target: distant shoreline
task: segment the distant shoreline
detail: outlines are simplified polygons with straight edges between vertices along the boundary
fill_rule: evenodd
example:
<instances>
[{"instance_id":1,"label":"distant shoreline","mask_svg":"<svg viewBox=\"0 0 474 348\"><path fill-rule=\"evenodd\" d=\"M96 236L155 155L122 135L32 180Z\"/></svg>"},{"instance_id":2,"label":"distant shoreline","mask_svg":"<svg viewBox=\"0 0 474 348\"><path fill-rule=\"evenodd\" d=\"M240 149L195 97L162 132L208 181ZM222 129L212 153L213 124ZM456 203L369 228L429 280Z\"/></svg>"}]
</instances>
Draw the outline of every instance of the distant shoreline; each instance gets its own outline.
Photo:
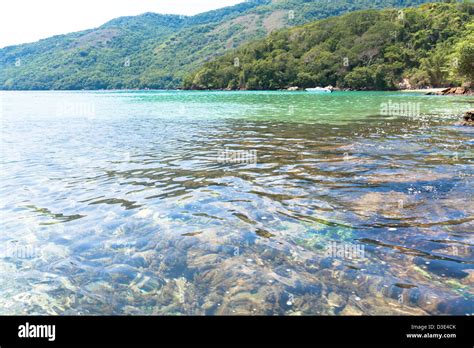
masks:
<instances>
[{"instance_id":1,"label":"distant shoreline","mask_svg":"<svg viewBox=\"0 0 474 348\"><path fill-rule=\"evenodd\" d=\"M284 89L253 90L244 90L235 89L237 90L219 89L73 89L52 89L30 90L0 89L0 92L189 92L187 91L196 92L288 92L292 93L297 92L307 92L303 89L292 91ZM454 95L449 93L447 94L441 93L450 87L445 87L443 88L408 89L392 90L339 90L337 89L332 92L388 92L413 93L421 93L433 95Z\"/></svg>"},{"instance_id":2,"label":"distant shoreline","mask_svg":"<svg viewBox=\"0 0 474 348\"><path fill-rule=\"evenodd\" d=\"M405 89L399 90L399 92L408 93L440 93L443 91L447 89L447 87L443 88L435 88L417 89Z\"/></svg>"}]
</instances>

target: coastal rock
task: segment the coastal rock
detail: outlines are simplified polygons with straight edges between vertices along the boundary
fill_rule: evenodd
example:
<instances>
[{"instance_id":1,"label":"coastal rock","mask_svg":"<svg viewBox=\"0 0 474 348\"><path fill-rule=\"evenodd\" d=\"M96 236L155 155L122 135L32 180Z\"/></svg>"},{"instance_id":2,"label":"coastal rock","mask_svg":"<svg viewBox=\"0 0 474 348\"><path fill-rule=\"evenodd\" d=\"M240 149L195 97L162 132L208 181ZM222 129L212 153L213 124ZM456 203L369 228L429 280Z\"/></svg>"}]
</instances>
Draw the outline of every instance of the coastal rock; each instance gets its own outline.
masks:
<instances>
[{"instance_id":1,"label":"coastal rock","mask_svg":"<svg viewBox=\"0 0 474 348\"><path fill-rule=\"evenodd\" d=\"M467 125L474 126L474 110L470 110L470 111L465 112L463 119L462 125Z\"/></svg>"},{"instance_id":2,"label":"coastal rock","mask_svg":"<svg viewBox=\"0 0 474 348\"><path fill-rule=\"evenodd\" d=\"M453 88L448 88L440 92L441 95L473 95L474 93L471 89L464 87L451 87Z\"/></svg>"},{"instance_id":3,"label":"coastal rock","mask_svg":"<svg viewBox=\"0 0 474 348\"><path fill-rule=\"evenodd\" d=\"M286 90L291 91L298 91L299 89L299 87L290 87Z\"/></svg>"}]
</instances>

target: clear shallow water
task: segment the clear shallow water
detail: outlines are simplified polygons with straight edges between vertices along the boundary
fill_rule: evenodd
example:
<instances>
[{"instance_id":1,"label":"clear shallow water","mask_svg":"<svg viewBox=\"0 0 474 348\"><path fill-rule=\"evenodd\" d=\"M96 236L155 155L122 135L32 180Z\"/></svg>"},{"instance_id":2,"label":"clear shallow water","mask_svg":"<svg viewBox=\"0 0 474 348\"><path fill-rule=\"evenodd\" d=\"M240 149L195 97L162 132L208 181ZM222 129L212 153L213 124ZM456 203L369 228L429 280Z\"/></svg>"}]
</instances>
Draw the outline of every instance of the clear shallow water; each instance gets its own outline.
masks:
<instances>
[{"instance_id":1,"label":"clear shallow water","mask_svg":"<svg viewBox=\"0 0 474 348\"><path fill-rule=\"evenodd\" d=\"M0 314L189 314L326 315L379 314L474 314L473 283L474 270L473 243L474 222L473 193L474 129L455 125L463 111L474 106L474 98L412 95L397 93L336 93L329 95L277 92L1 92L1 109L0 246ZM221 156L222 152L253 151L249 161L240 164ZM388 104L407 109L384 112Z\"/></svg>"}]
</instances>

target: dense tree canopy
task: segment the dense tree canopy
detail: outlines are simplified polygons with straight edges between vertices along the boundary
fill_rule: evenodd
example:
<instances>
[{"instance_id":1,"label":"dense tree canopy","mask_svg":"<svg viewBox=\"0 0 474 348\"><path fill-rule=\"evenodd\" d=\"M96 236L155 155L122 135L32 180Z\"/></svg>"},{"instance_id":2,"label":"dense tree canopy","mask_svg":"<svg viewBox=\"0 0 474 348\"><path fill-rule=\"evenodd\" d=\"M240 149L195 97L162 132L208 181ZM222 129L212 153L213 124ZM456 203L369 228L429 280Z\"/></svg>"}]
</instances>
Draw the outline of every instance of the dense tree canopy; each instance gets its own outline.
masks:
<instances>
[{"instance_id":1,"label":"dense tree canopy","mask_svg":"<svg viewBox=\"0 0 474 348\"><path fill-rule=\"evenodd\" d=\"M178 88L186 75L218 56L251 40L264 37L274 30L306 23L312 21L361 9L416 6L431 0L281 0L277 1L263 0L252 0L233 6L190 17L171 15L145 14L140 16L119 18L111 21L98 28L71 34L57 36L34 43L8 47L0 50L0 89L67 89ZM259 74L272 75L269 87L276 88L285 83L290 75L311 83L316 76L328 84L334 79L317 71L321 68L327 69L329 64L336 64L335 57L328 57L326 62L311 60L307 71L293 68L291 64L298 56L282 47L276 58L267 57L256 66ZM260 88L261 81L250 75L245 83L248 87ZM372 51L368 51L362 58L369 61L376 52L375 46ZM228 81L234 86L240 86L242 76ZM317 54L319 48L315 47L305 59ZM323 45L338 45L335 38ZM234 73L231 67L223 72L230 76ZM364 40L371 40L369 35L357 44L364 47ZM281 68L285 68L284 72L272 73Z\"/></svg>"},{"instance_id":2,"label":"dense tree canopy","mask_svg":"<svg viewBox=\"0 0 474 348\"><path fill-rule=\"evenodd\" d=\"M473 24L474 4L453 2L426 4L418 8L377 10L365 10L319 21L302 26L273 33L268 38L249 43L207 64L186 78L184 87L200 89L282 89L290 86L309 87L331 85L343 88L364 89L396 89L402 80L408 79L413 86L432 86L436 87L473 81L474 45ZM237 57L239 64L234 64Z\"/></svg>"}]
</instances>

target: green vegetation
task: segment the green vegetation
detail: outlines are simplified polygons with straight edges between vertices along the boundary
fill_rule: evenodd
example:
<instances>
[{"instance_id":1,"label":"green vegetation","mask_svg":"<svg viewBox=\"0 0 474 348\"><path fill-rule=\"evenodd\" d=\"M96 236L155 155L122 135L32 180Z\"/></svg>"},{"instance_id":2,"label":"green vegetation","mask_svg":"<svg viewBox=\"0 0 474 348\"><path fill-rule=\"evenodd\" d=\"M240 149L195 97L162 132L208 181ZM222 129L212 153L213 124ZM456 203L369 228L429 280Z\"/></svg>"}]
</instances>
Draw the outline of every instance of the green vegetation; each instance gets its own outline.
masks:
<instances>
[{"instance_id":1,"label":"green vegetation","mask_svg":"<svg viewBox=\"0 0 474 348\"><path fill-rule=\"evenodd\" d=\"M140 16L119 18L111 21L98 28L50 38L34 43L8 47L0 50L0 89L109 89L132 88L177 88L181 85L185 76L213 59L252 40L262 38L276 30L362 9L416 6L429 0L261 0L252 0L233 6L190 17L171 15L145 14ZM265 62L259 63L254 72L261 77L280 67L288 67L276 80L272 77L271 88L277 88L287 83L289 75L299 75L298 81L305 81L309 86L317 76L321 83L334 81L323 74L306 71L300 71L288 64L301 53L287 51L281 47L286 54L280 53L274 67L269 67ZM240 86L242 77L230 68L226 73L234 76L224 83L226 88L230 81L233 87ZM251 75L244 85L248 88L262 88L265 84ZM363 69L354 71L348 78L357 79L359 74L373 80L372 74ZM325 43L334 47L341 38L347 47L347 38L334 36L332 42ZM308 53L307 57L317 56L317 48ZM458 47L465 55L469 55L469 48ZM223 86L220 82L202 86L207 87ZM311 64L313 70L319 68L313 60ZM351 56L351 66L358 59ZM277 38L285 35L278 33Z\"/></svg>"},{"instance_id":2,"label":"green vegetation","mask_svg":"<svg viewBox=\"0 0 474 348\"><path fill-rule=\"evenodd\" d=\"M456 63L454 72L463 77L470 82L474 81L474 23L469 23L467 27L467 32L465 38L461 40L459 40L455 48L455 52L452 58Z\"/></svg>"},{"instance_id":3,"label":"green vegetation","mask_svg":"<svg viewBox=\"0 0 474 348\"><path fill-rule=\"evenodd\" d=\"M199 89L281 89L291 86L308 87L332 85L343 88L384 90L398 88L400 82L408 80L413 87L457 85L473 81L474 67L474 4L464 3L434 3L407 9L365 10L319 21L302 26L275 32L265 39L249 43L207 64L186 78L184 87Z\"/></svg>"}]
</instances>

